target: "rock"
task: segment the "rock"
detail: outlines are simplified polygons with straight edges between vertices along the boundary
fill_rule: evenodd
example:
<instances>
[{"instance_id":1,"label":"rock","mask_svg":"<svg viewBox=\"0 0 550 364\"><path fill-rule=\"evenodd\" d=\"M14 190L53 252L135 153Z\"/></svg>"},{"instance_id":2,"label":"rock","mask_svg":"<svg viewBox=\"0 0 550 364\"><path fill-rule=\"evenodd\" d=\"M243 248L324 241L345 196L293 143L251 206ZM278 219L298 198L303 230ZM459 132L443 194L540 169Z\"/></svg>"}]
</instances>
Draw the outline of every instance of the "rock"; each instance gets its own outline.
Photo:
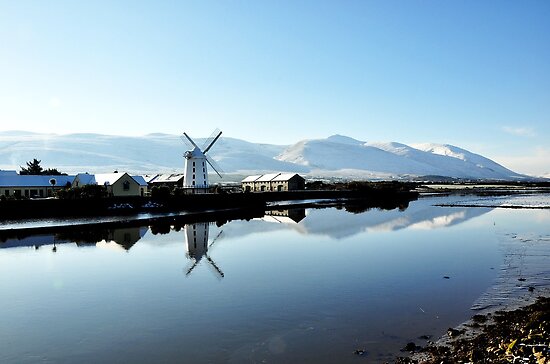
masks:
<instances>
[{"instance_id":1,"label":"rock","mask_svg":"<svg viewBox=\"0 0 550 364\"><path fill-rule=\"evenodd\" d=\"M452 338L456 337L460 335L465 331L461 330L458 330L453 328L449 328L447 331L448 336L451 338Z\"/></svg>"},{"instance_id":2,"label":"rock","mask_svg":"<svg viewBox=\"0 0 550 364\"><path fill-rule=\"evenodd\" d=\"M422 347L418 346L413 342L409 342L402 350L402 351L413 352L419 351L421 348Z\"/></svg>"},{"instance_id":3,"label":"rock","mask_svg":"<svg viewBox=\"0 0 550 364\"><path fill-rule=\"evenodd\" d=\"M475 323L482 323L487 321L487 317L483 315L481 315L477 314L473 316L472 319Z\"/></svg>"}]
</instances>

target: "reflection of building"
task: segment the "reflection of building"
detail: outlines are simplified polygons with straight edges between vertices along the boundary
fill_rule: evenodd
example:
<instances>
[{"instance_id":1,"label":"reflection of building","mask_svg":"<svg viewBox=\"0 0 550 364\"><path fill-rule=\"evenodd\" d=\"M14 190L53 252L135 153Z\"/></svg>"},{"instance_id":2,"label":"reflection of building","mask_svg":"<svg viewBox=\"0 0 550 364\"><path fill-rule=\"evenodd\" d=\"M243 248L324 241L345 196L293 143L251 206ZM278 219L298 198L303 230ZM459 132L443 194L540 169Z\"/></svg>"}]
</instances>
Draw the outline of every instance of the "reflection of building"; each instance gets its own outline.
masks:
<instances>
[{"instance_id":1,"label":"reflection of building","mask_svg":"<svg viewBox=\"0 0 550 364\"><path fill-rule=\"evenodd\" d=\"M298 174L286 173L275 173L273 174L269 174L246 177L241 183L243 191L247 192L270 191L276 191L280 192L282 191L303 190L305 187L305 179Z\"/></svg>"},{"instance_id":2,"label":"reflection of building","mask_svg":"<svg viewBox=\"0 0 550 364\"><path fill-rule=\"evenodd\" d=\"M297 223L306 217L305 208L293 208L295 209L281 210L273 210L265 212L264 220L270 220L275 222L286 223Z\"/></svg>"},{"instance_id":3,"label":"reflection of building","mask_svg":"<svg viewBox=\"0 0 550 364\"><path fill-rule=\"evenodd\" d=\"M221 232L214 238L212 242L208 246L209 234L209 222L203 222L201 223L197 223L185 225L184 229L185 231L186 244L187 248L187 256L194 261L186 273L188 276L200 262L203 257L205 257L210 266L214 269L215 273L220 277L224 277L223 273L213 260L207 255L208 248L212 246L220 236Z\"/></svg>"},{"instance_id":4,"label":"reflection of building","mask_svg":"<svg viewBox=\"0 0 550 364\"><path fill-rule=\"evenodd\" d=\"M2 240L0 240L0 249L6 248L27 247L33 247L38 248L45 245L51 245L65 243L68 241L61 241L57 239L54 235L35 235L21 238L17 238Z\"/></svg>"},{"instance_id":5,"label":"reflection of building","mask_svg":"<svg viewBox=\"0 0 550 364\"><path fill-rule=\"evenodd\" d=\"M209 223L196 223L194 224L190 224L185 226L185 232L188 256L196 260L200 260L202 256L206 254L207 250L207 246L209 235Z\"/></svg>"},{"instance_id":6,"label":"reflection of building","mask_svg":"<svg viewBox=\"0 0 550 364\"><path fill-rule=\"evenodd\" d=\"M116 247L128 250L147 233L149 227L129 227L131 228L111 229L103 229L81 230L79 229L61 232L56 234L44 235L34 235L18 239L8 239L4 242L0 241L0 248L25 247L33 247L37 248L44 245L54 245L73 243L80 247L94 246L111 248Z\"/></svg>"},{"instance_id":7,"label":"reflection of building","mask_svg":"<svg viewBox=\"0 0 550 364\"><path fill-rule=\"evenodd\" d=\"M109 240L113 241L124 248L125 250L129 250L132 246L144 236L148 229L149 228L143 227L129 227L131 228L114 229L109 232Z\"/></svg>"},{"instance_id":8,"label":"reflection of building","mask_svg":"<svg viewBox=\"0 0 550 364\"><path fill-rule=\"evenodd\" d=\"M127 173L90 174L86 173L82 173L75 176L72 186L75 187L79 187L85 185L102 185L106 187L108 192L111 196L144 196L147 192L148 186L143 177L141 176L131 176Z\"/></svg>"}]
</instances>

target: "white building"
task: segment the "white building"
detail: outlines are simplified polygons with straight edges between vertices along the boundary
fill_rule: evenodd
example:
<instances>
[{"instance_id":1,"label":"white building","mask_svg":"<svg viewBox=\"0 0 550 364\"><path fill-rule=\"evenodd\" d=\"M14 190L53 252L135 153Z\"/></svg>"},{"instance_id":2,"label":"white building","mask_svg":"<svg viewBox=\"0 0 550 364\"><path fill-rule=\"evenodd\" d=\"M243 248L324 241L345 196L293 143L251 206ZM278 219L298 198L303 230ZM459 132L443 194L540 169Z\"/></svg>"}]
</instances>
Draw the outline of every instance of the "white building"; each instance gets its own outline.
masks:
<instances>
[{"instance_id":1,"label":"white building","mask_svg":"<svg viewBox=\"0 0 550 364\"><path fill-rule=\"evenodd\" d=\"M280 192L285 191L301 190L305 189L305 179L298 174L288 173L275 173L271 174L249 176L242 180L241 184L243 191L248 192L276 191Z\"/></svg>"},{"instance_id":2,"label":"white building","mask_svg":"<svg viewBox=\"0 0 550 364\"><path fill-rule=\"evenodd\" d=\"M54 191L65 188L68 186L70 187L75 177L74 175L21 175L14 171L0 170L0 195L8 197L13 196L17 197L38 198L52 197Z\"/></svg>"},{"instance_id":3,"label":"white building","mask_svg":"<svg viewBox=\"0 0 550 364\"><path fill-rule=\"evenodd\" d=\"M209 187L207 168L207 162L205 154L198 148L194 148L192 151L187 151L185 154L185 166L183 188L187 189L195 193L207 192Z\"/></svg>"}]
</instances>

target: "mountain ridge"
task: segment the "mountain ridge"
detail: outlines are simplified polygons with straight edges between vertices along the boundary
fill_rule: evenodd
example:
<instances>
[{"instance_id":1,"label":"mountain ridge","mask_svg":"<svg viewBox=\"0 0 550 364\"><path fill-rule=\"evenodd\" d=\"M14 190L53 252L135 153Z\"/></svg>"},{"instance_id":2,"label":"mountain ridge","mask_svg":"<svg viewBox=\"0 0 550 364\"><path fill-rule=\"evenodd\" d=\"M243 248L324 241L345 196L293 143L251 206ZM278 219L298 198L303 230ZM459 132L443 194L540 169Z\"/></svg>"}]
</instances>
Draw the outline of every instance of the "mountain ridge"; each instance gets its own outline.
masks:
<instances>
[{"instance_id":1,"label":"mountain ridge","mask_svg":"<svg viewBox=\"0 0 550 364\"><path fill-rule=\"evenodd\" d=\"M517 173L483 156L450 144L423 143L408 145L396 142L367 142L336 134L323 139L305 139L289 145L281 145L249 142L241 139L222 136L209 153L227 175L238 177L242 175L275 172L294 172L313 177L331 178L396 179L408 179L426 176L439 176L447 178L486 180L527 180L533 177ZM187 148L178 135L155 133L139 136L120 136L92 133L52 134L18 131L0 131L0 169L17 169L33 158L41 159L45 168L55 168L68 173L88 172L97 173L121 170L139 174L166 173L182 172L183 168L183 153ZM199 138L195 140L200 147L207 138Z\"/></svg>"}]
</instances>

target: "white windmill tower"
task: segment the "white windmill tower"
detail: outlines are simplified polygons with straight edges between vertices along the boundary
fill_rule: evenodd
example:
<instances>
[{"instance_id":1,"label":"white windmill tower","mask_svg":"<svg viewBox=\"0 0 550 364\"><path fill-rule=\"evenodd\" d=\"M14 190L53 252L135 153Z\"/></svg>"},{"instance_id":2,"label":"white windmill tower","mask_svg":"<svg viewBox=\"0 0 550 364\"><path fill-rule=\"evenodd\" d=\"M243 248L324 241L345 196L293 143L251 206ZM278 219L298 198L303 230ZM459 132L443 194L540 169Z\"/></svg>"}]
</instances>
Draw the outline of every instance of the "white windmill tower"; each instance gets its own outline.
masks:
<instances>
[{"instance_id":1,"label":"white windmill tower","mask_svg":"<svg viewBox=\"0 0 550 364\"><path fill-rule=\"evenodd\" d=\"M183 141L187 144L190 149L184 153L185 162L183 188L188 190L191 193L204 193L208 192L209 185L208 178L208 170L207 165L210 165L220 178L222 177L221 170L214 160L208 156L206 154L223 133L216 129L211 136L206 140L202 149L198 147L196 143L184 132L182 138Z\"/></svg>"}]
</instances>

